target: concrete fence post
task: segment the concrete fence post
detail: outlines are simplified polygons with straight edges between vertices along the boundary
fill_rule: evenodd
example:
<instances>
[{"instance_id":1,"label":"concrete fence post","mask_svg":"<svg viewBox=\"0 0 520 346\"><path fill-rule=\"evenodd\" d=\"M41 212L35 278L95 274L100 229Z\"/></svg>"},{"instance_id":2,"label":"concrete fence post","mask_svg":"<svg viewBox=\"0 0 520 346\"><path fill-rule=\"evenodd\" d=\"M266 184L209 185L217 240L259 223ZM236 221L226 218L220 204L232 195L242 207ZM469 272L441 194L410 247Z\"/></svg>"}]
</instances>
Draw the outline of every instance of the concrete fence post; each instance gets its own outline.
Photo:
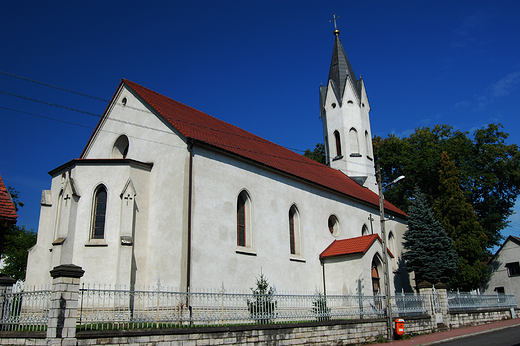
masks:
<instances>
[{"instance_id":1,"label":"concrete fence post","mask_svg":"<svg viewBox=\"0 0 520 346\"><path fill-rule=\"evenodd\" d=\"M50 272L53 279L47 333L47 339L60 339L62 340L52 344L71 345L76 345L76 324L78 304L80 278L83 276L84 272L81 267L71 264L55 266Z\"/></svg>"},{"instance_id":2,"label":"concrete fence post","mask_svg":"<svg viewBox=\"0 0 520 346\"><path fill-rule=\"evenodd\" d=\"M438 293L439 300L441 311L443 324L447 327L449 327L451 323L451 317L449 311L449 305L447 293L447 287L445 284L441 283L436 283L435 287Z\"/></svg>"},{"instance_id":3,"label":"concrete fence post","mask_svg":"<svg viewBox=\"0 0 520 346\"><path fill-rule=\"evenodd\" d=\"M430 323L432 332L436 328L436 324L435 309L433 299L433 285L427 281L423 281L416 286L421 296L424 296L425 310L426 308L427 313L430 317Z\"/></svg>"}]
</instances>

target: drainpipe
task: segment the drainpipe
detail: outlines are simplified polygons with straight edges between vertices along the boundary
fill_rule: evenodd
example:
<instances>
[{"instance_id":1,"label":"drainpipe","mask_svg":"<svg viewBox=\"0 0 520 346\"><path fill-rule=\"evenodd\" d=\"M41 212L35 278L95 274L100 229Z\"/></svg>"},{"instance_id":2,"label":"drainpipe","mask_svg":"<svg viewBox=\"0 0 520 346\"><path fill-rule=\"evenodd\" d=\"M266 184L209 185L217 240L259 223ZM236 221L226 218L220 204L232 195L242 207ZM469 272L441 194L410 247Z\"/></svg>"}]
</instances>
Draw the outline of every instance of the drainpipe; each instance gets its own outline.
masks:
<instances>
[{"instance_id":1,"label":"drainpipe","mask_svg":"<svg viewBox=\"0 0 520 346\"><path fill-rule=\"evenodd\" d=\"M187 243L187 273L186 292L190 292L191 280L191 238L192 216L192 194L193 160L193 146L194 142L193 139L189 139L188 145L189 155L189 172L188 203L188 209L187 232L187 238L188 236ZM188 307L189 305L187 301Z\"/></svg>"},{"instance_id":2,"label":"drainpipe","mask_svg":"<svg viewBox=\"0 0 520 346\"><path fill-rule=\"evenodd\" d=\"M321 259L320 261L322 266L322 272L323 284L324 294L326 297L326 285L325 272L325 268L324 263Z\"/></svg>"}]
</instances>

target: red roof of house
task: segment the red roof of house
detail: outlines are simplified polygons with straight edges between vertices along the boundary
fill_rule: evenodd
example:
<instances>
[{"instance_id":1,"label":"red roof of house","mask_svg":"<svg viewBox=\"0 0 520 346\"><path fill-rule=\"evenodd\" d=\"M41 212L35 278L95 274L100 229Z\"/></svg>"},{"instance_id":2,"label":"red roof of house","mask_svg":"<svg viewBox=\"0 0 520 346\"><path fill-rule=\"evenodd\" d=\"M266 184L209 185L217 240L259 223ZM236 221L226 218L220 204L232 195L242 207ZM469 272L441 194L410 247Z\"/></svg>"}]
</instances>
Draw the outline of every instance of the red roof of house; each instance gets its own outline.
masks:
<instances>
[{"instance_id":1,"label":"red roof of house","mask_svg":"<svg viewBox=\"0 0 520 346\"><path fill-rule=\"evenodd\" d=\"M340 171L314 161L294 152L209 115L171 99L130 81L123 79L120 86L124 84L133 90L147 103L161 115L185 137L242 157L271 168L373 205L379 207L379 196L369 189L359 185ZM384 209L406 217L406 214L387 201Z\"/></svg>"},{"instance_id":2,"label":"red roof of house","mask_svg":"<svg viewBox=\"0 0 520 346\"><path fill-rule=\"evenodd\" d=\"M339 240L334 240L320 255L320 259L328 258L338 256L348 255L355 254L364 254L372 245L377 239L382 243L381 238L376 233L371 235L367 235L354 238ZM387 248L387 250L391 257L394 257L392 253Z\"/></svg>"},{"instance_id":3,"label":"red roof of house","mask_svg":"<svg viewBox=\"0 0 520 346\"><path fill-rule=\"evenodd\" d=\"M15 223L18 216L15 207L8 191L0 175L0 219L2 222Z\"/></svg>"}]
</instances>

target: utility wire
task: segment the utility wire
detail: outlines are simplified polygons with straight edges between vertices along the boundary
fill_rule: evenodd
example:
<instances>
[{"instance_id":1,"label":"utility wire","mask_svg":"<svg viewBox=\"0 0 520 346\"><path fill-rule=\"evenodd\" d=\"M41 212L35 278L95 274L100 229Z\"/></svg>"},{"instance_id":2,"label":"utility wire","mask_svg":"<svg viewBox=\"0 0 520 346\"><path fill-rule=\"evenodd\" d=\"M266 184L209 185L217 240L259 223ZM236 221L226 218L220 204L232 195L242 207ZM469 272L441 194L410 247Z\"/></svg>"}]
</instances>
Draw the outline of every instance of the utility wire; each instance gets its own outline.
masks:
<instances>
[{"instance_id":1,"label":"utility wire","mask_svg":"<svg viewBox=\"0 0 520 346\"><path fill-rule=\"evenodd\" d=\"M24 114L33 116L53 121L60 122L72 125L86 128L90 129L94 129L95 127L83 125L50 117L40 115L32 113L14 109L6 107L0 106L1 109L3 109ZM165 143L160 142L133 136L128 135L128 137L135 139L154 143L173 147L183 149L185 149L185 147L176 146L171 144ZM107 133L117 134L116 135L120 133L118 133L104 129L99 130ZM139 125L123 121L119 121L121 122L137 126ZM117 119L109 119L111 120L118 121Z\"/></svg>"},{"instance_id":2,"label":"utility wire","mask_svg":"<svg viewBox=\"0 0 520 346\"><path fill-rule=\"evenodd\" d=\"M94 116L99 118L102 116L101 115L69 107L53 103L28 97L21 95L8 92L1 90L0 89L0 93L11 96L16 97L27 100L39 103L68 110L73 111L84 114Z\"/></svg>"},{"instance_id":3,"label":"utility wire","mask_svg":"<svg viewBox=\"0 0 520 346\"><path fill-rule=\"evenodd\" d=\"M36 114L23 111L10 108L6 107L0 106L0 108L24 114L33 116L38 117L49 120L60 122L72 125L83 127L93 129L94 127L83 125L71 122L53 118Z\"/></svg>"},{"instance_id":4,"label":"utility wire","mask_svg":"<svg viewBox=\"0 0 520 346\"><path fill-rule=\"evenodd\" d=\"M109 100L90 95L54 85L18 75L0 70L0 74L3 74L12 77L38 84L74 94L104 102L110 102ZM48 105L51 106L73 111L97 117L101 117L101 115L53 103L32 98L29 97L0 90L0 93L19 98ZM186 121L179 119L175 119L175 121L188 123L189 124L198 126L222 133L230 135L238 136L262 142L268 140L262 139L252 138L248 136L242 136L237 134L231 133ZM303 153L307 150L303 150L287 147L284 148ZM144 110L128 106L126 107L152 114L149 110ZM127 122L126 123L138 126L140 125ZM330 160L331 157L326 157ZM120 120L112 119L118 121Z\"/></svg>"},{"instance_id":5,"label":"utility wire","mask_svg":"<svg viewBox=\"0 0 520 346\"><path fill-rule=\"evenodd\" d=\"M4 71L0 70L0 74L3 74L12 77L38 84L49 87L81 96L85 97L104 102L109 102L111 101L103 98L101 98L69 89L57 86L43 82L32 79L14 74Z\"/></svg>"}]
</instances>

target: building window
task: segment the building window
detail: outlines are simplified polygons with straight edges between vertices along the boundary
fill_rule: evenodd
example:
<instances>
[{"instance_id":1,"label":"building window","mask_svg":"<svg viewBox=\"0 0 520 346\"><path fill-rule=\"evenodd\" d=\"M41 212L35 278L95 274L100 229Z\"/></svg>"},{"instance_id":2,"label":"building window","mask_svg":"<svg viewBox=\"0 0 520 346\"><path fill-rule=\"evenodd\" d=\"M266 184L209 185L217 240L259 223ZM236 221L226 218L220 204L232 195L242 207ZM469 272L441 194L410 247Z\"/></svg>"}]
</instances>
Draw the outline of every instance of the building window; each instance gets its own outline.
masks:
<instances>
[{"instance_id":1,"label":"building window","mask_svg":"<svg viewBox=\"0 0 520 346\"><path fill-rule=\"evenodd\" d=\"M341 148L341 144L340 135L338 131L336 130L334 133L335 140L336 146L336 156L341 156L342 154Z\"/></svg>"},{"instance_id":2,"label":"building window","mask_svg":"<svg viewBox=\"0 0 520 346\"><path fill-rule=\"evenodd\" d=\"M375 295L379 294L380 290L380 282L377 265L376 263L373 263L371 272L372 274L372 282L373 294Z\"/></svg>"},{"instance_id":3,"label":"building window","mask_svg":"<svg viewBox=\"0 0 520 346\"><path fill-rule=\"evenodd\" d=\"M92 239L104 239L105 222L106 216L107 196L107 192L105 187L102 185L97 188L95 193L94 208L93 222L92 233Z\"/></svg>"},{"instance_id":4,"label":"building window","mask_svg":"<svg viewBox=\"0 0 520 346\"><path fill-rule=\"evenodd\" d=\"M328 220L328 226L330 233L334 236L338 236L340 232L339 222L337 217L335 215L331 215Z\"/></svg>"},{"instance_id":5,"label":"building window","mask_svg":"<svg viewBox=\"0 0 520 346\"><path fill-rule=\"evenodd\" d=\"M390 231L388 237L388 246L391 253L395 256L396 252L396 243L394 235L392 231Z\"/></svg>"},{"instance_id":6,"label":"building window","mask_svg":"<svg viewBox=\"0 0 520 346\"><path fill-rule=\"evenodd\" d=\"M351 128L349 132L351 154L359 154L359 144L358 133L356 129L355 128Z\"/></svg>"},{"instance_id":7,"label":"building window","mask_svg":"<svg viewBox=\"0 0 520 346\"><path fill-rule=\"evenodd\" d=\"M300 221L299 214L298 210L294 204L289 211L289 225L290 247L291 255L301 255L301 248Z\"/></svg>"},{"instance_id":8,"label":"building window","mask_svg":"<svg viewBox=\"0 0 520 346\"><path fill-rule=\"evenodd\" d=\"M520 267L519 262L513 262L511 263L507 263L506 266L508 271L508 275L511 277L512 276L519 276L520 274Z\"/></svg>"},{"instance_id":9,"label":"building window","mask_svg":"<svg viewBox=\"0 0 520 346\"><path fill-rule=\"evenodd\" d=\"M245 225L246 219L246 201L243 195L242 194L238 196L237 211L237 245L240 246L246 246L246 223Z\"/></svg>"},{"instance_id":10,"label":"building window","mask_svg":"<svg viewBox=\"0 0 520 346\"><path fill-rule=\"evenodd\" d=\"M367 226L365 223L362 228L362 236L369 235L369 231Z\"/></svg>"},{"instance_id":11,"label":"building window","mask_svg":"<svg viewBox=\"0 0 520 346\"><path fill-rule=\"evenodd\" d=\"M498 294L505 294L505 290L504 287L495 287L494 291Z\"/></svg>"},{"instance_id":12,"label":"building window","mask_svg":"<svg viewBox=\"0 0 520 346\"><path fill-rule=\"evenodd\" d=\"M368 131L365 131L365 139L366 151L366 155L368 158L372 158L373 154L372 155L371 145L371 141L369 136Z\"/></svg>"},{"instance_id":13,"label":"building window","mask_svg":"<svg viewBox=\"0 0 520 346\"><path fill-rule=\"evenodd\" d=\"M129 146L129 141L127 136L125 135L120 135L114 144L112 152L112 158L126 158L128 152Z\"/></svg>"},{"instance_id":14,"label":"building window","mask_svg":"<svg viewBox=\"0 0 520 346\"><path fill-rule=\"evenodd\" d=\"M251 200L249 196L246 191L242 191L239 195L237 199L237 246L242 247L252 247L252 240L251 207Z\"/></svg>"}]
</instances>

